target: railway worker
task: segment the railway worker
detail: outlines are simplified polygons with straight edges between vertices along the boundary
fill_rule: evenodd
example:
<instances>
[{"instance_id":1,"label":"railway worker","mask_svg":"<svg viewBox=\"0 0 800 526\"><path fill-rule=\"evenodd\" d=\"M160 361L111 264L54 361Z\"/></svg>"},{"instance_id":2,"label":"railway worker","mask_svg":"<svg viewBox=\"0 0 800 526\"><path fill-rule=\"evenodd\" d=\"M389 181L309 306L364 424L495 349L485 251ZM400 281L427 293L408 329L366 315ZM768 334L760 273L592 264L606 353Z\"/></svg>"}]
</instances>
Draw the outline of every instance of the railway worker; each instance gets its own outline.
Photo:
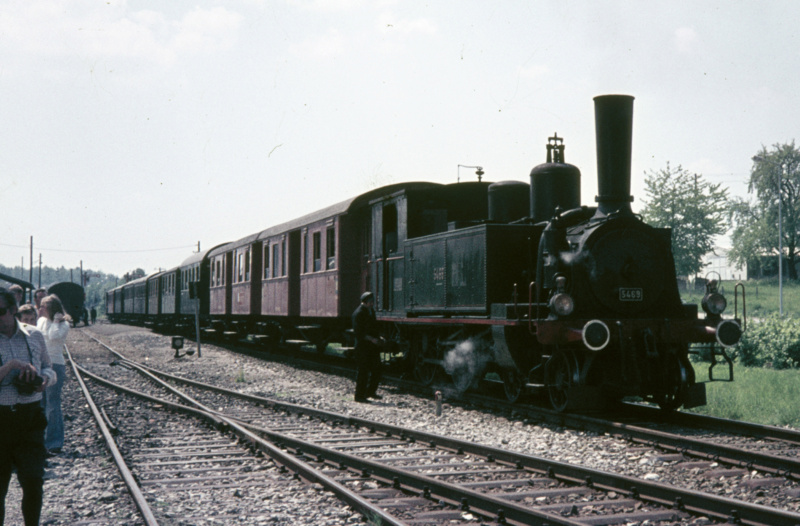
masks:
<instances>
[{"instance_id":1,"label":"railway worker","mask_svg":"<svg viewBox=\"0 0 800 526\"><path fill-rule=\"evenodd\" d=\"M93 326L96 322L97 316L97 311L95 307L93 305L90 310L91 323Z\"/></svg>"},{"instance_id":2,"label":"railway worker","mask_svg":"<svg viewBox=\"0 0 800 526\"><path fill-rule=\"evenodd\" d=\"M17 470L17 477L23 493L21 505L25 526L37 526L39 522L43 498L43 479L46 457L44 434L46 419L41 405L42 391L50 384L55 383L56 375L51 366L43 335L38 330L21 325L15 317L17 310L14 295L6 289L0 288L0 377L0 526L4 522L5 500L13 468Z\"/></svg>"},{"instance_id":3,"label":"railway worker","mask_svg":"<svg viewBox=\"0 0 800 526\"><path fill-rule=\"evenodd\" d=\"M47 428L45 434L45 445L49 455L60 454L64 441L64 427L61 406L61 393L65 379L66 369L63 350L70 326L70 317L65 312L59 298L52 294L42 299L39 311L37 326L44 336L47 350L53 367L57 375L57 381L50 385L44 393L45 407L45 412L47 419Z\"/></svg>"},{"instance_id":4,"label":"railway worker","mask_svg":"<svg viewBox=\"0 0 800 526\"><path fill-rule=\"evenodd\" d=\"M374 307L374 295L370 292L364 292L361 297L361 302L352 315L352 323L356 341L355 348L355 353L358 369L355 390L355 402L369 403L368 398L379 399L383 398L377 392L381 375L380 347L384 345L384 340L379 336Z\"/></svg>"}]
</instances>

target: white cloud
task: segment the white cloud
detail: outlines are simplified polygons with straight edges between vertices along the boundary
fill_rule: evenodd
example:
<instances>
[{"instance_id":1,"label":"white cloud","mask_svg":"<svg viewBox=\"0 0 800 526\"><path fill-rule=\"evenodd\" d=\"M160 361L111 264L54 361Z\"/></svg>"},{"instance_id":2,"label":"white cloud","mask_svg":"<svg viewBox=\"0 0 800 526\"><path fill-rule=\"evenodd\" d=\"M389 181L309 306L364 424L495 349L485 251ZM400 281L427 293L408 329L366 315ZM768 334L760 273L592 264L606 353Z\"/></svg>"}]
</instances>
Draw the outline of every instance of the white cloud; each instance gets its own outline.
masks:
<instances>
[{"instance_id":1,"label":"white cloud","mask_svg":"<svg viewBox=\"0 0 800 526\"><path fill-rule=\"evenodd\" d=\"M171 63L179 56L198 54L231 47L234 43L243 17L222 7L207 9L199 8L183 13L180 18L171 20L162 12L150 10L131 11L124 2L101 3L78 0L71 2L26 2L6 4L0 8L0 18L4 27L0 42L6 53L13 53L22 60L76 56L89 61L119 57L140 59L160 63Z\"/></svg>"},{"instance_id":2,"label":"white cloud","mask_svg":"<svg viewBox=\"0 0 800 526\"><path fill-rule=\"evenodd\" d=\"M185 51L192 53L203 51L212 51L218 49L229 49L235 42L238 29L243 17L237 13L233 13L222 7L218 7L211 9L203 9L197 8L193 11L186 14L182 20L176 24L176 30L172 48L178 52Z\"/></svg>"}]
</instances>

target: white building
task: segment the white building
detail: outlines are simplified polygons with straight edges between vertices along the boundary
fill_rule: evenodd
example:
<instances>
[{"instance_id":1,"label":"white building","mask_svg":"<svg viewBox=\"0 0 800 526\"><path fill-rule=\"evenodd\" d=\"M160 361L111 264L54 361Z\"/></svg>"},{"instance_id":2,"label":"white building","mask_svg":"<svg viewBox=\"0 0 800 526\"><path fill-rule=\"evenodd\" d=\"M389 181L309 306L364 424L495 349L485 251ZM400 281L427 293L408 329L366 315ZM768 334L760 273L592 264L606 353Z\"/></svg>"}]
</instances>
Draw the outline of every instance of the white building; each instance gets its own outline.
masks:
<instances>
[{"instance_id":1,"label":"white building","mask_svg":"<svg viewBox=\"0 0 800 526\"><path fill-rule=\"evenodd\" d=\"M747 266L745 265L741 268L736 268L733 263L729 261L727 256L729 249L721 247L715 247L713 251L705 255L702 260L704 264L699 276L704 278L713 272L718 273L721 280L726 281L732 280L735 281L743 281L747 279ZM708 278L716 279L718 275L714 274Z\"/></svg>"}]
</instances>

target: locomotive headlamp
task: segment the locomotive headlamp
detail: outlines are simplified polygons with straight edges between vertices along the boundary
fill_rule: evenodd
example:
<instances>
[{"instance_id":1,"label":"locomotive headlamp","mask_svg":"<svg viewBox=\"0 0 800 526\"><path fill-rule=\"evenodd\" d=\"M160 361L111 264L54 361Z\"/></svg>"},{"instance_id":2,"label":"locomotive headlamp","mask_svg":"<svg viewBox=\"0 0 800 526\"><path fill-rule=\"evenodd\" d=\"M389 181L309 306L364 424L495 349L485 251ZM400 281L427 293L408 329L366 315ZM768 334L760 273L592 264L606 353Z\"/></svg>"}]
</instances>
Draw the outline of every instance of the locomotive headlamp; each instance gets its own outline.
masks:
<instances>
[{"instance_id":1,"label":"locomotive headlamp","mask_svg":"<svg viewBox=\"0 0 800 526\"><path fill-rule=\"evenodd\" d=\"M703 298L701 304L703 309L707 314L716 316L721 314L727 306L727 301L724 296L717 291L717 282L714 280L708 283L706 293Z\"/></svg>"},{"instance_id":2,"label":"locomotive headlamp","mask_svg":"<svg viewBox=\"0 0 800 526\"><path fill-rule=\"evenodd\" d=\"M582 331L582 339L587 348L593 351L599 351L606 347L610 341L610 331L607 325L603 322L599 320L592 320L586 323Z\"/></svg>"},{"instance_id":3,"label":"locomotive headlamp","mask_svg":"<svg viewBox=\"0 0 800 526\"><path fill-rule=\"evenodd\" d=\"M566 278L562 276L558 276L556 279L556 293L551 297L549 305L551 312L559 316L566 316L572 313L574 309L574 301L569 294L564 291L566 283Z\"/></svg>"},{"instance_id":4,"label":"locomotive headlamp","mask_svg":"<svg viewBox=\"0 0 800 526\"><path fill-rule=\"evenodd\" d=\"M740 341L742 334L742 330L738 322L734 320L724 320L717 326L715 334L717 342L724 347L731 347L735 345Z\"/></svg>"}]
</instances>

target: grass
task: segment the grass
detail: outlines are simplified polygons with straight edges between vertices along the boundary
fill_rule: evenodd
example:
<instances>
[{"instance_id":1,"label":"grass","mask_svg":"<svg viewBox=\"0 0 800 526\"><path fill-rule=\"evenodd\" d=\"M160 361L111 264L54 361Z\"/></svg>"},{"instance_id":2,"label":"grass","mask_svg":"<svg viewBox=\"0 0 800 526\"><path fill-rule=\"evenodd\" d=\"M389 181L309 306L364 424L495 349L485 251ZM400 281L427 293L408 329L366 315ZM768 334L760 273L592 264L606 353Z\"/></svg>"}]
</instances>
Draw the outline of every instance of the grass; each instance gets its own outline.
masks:
<instances>
[{"instance_id":1,"label":"grass","mask_svg":"<svg viewBox=\"0 0 800 526\"><path fill-rule=\"evenodd\" d=\"M691 410L702 414L769 425L800 427L800 404L796 404L800 397L800 370L779 370L746 367L736 364L734 368L734 382L716 382L707 384L707 405ZM751 321L779 312L779 289L776 277L745 281L745 302L747 319ZM800 287L798 283L788 282L784 276L783 297L784 317L800 318ZM732 316L735 310L734 293L735 281L722 282L721 290L728 300L728 308L725 314ZM698 381L707 380L708 363L694 363ZM685 292L681 295L685 302L700 304L702 293ZM738 305L741 318L743 302L740 294Z\"/></svg>"},{"instance_id":2,"label":"grass","mask_svg":"<svg viewBox=\"0 0 800 526\"><path fill-rule=\"evenodd\" d=\"M800 397L800 370L778 370L746 367L736 364L734 368L734 382L715 382L707 384L707 405L692 409L692 412L725 418L769 425L800 427L800 404L796 404ZM707 380L707 364L697 363L694 367L699 381Z\"/></svg>"}]
</instances>

